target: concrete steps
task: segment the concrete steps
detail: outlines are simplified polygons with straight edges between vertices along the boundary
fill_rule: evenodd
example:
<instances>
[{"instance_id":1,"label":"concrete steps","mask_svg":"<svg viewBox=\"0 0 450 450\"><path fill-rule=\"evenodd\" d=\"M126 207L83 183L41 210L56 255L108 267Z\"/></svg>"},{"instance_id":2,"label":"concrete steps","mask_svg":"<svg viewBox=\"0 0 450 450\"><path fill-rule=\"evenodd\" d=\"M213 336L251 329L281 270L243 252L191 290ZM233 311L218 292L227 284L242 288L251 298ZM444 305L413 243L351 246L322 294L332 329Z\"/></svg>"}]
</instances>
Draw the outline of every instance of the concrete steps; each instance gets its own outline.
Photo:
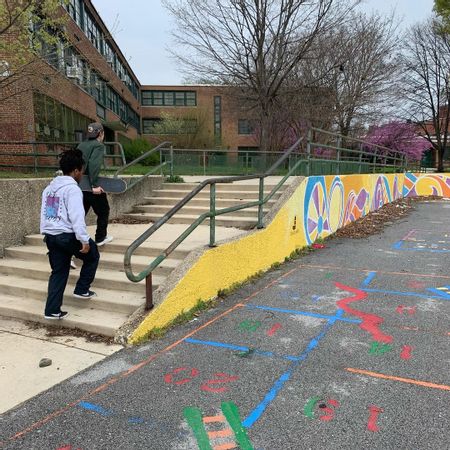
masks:
<instances>
[{"instance_id":1,"label":"concrete steps","mask_svg":"<svg viewBox=\"0 0 450 450\"><path fill-rule=\"evenodd\" d=\"M174 206L198 185L197 183L164 183L161 189L154 191L151 198L145 198L143 204L135 206L132 212L124 216L126 217L144 221L155 222L163 216ZM235 184L216 184L216 208L218 209L241 205L258 200L259 196L259 186L254 184L233 183ZM169 219L168 223L175 224L190 224L198 218L198 216L210 210L210 201L209 186L207 186L173 216ZM246 230L255 227L257 223L258 207L253 207L216 216L216 226L241 228ZM283 186L267 203L264 208L264 214L266 214L283 192L286 186ZM266 195L274 188L276 184L268 184L263 188ZM206 219L203 223L208 226L210 220Z\"/></svg>"},{"instance_id":2,"label":"concrete steps","mask_svg":"<svg viewBox=\"0 0 450 450\"><path fill-rule=\"evenodd\" d=\"M100 249L100 263L92 288L98 295L90 300L74 298L72 294L83 262L75 260L78 268L70 271L68 283L65 291L63 309L69 312L68 318L61 321L48 321L43 317L50 271L46 247L40 234L25 236L25 246L5 248L5 258L0 259L0 315L25 320L78 329L113 337L131 314L145 302L145 283L131 283L124 274L123 255L130 244L147 229L149 225L111 224L109 232L115 237L113 241ZM132 258L133 273L140 272L168 247L179 234L201 214L209 210L209 188L205 188L196 198L192 200L148 241L138 248ZM152 221L158 220L198 184L194 183L171 184L165 183L152 197L148 197L127 216ZM207 244L209 237L209 227L201 226L153 272L153 289L158 288L166 278L186 257L193 249ZM249 229L257 224L257 207L216 217L216 235L218 241L244 233L238 228ZM217 209L241 204L258 199L258 185L236 184L217 185ZM280 195L281 190L265 205L264 212L268 211ZM272 186L268 184L264 192L268 193ZM91 235L96 227L89 227Z\"/></svg>"}]
</instances>

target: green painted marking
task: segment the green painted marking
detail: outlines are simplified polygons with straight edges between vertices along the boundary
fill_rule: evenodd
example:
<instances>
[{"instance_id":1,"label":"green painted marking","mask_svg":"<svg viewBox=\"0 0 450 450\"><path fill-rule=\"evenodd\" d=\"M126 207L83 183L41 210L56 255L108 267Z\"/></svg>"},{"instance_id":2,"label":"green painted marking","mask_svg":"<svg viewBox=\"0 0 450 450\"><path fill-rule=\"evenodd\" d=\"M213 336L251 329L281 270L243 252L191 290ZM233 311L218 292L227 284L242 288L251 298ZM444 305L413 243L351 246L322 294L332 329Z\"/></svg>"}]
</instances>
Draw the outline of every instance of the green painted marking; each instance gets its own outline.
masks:
<instances>
[{"instance_id":1,"label":"green painted marking","mask_svg":"<svg viewBox=\"0 0 450 450\"><path fill-rule=\"evenodd\" d=\"M325 279L331 279L333 277L333 273L326 273L325 275Z\"/></svg>"},{"instance_id":2,"label":"green painted marking","mask_svg":"<svg viewBox=\"0 0 450 450\"><path fill-rule=\"evenodd\" d=\"M261 326L261 322L259 321L244 320L244 321L239 324L238 327L240 329L244 331L254 332Z\"/></svg>"},{"instance_id":3,"label":"green painted marking","mask_svg":"<svg viewBox=\"0 0 450 450\"><path fill-rule=\"evenodd\" d=\"M388 352L392 350L392 345L381 343L377 341L373 342L369 351L369 354L372 354L381 355Z\"/></svg>"},{"instance_id":4,"label":"green painted marking","mask_svg":"<svg viewBox=\"0 0 450 450\"><path fill-rule=\"evenodd\" d=\"M235 438L241 450L253 450L253 447L247 436L246 432L242 425L237 406L232 402L222 402L221 409L235 435Z\"/></svg>"},{"instance_id":5,"label":"green painted marking","mask_svg":"<svg viewBox=\"0 0 450 450\"><path fill-rule=\"evenodd\" d=\"M314 412L313 410L316 404L320 401L320 398L321 397L317 396L310 399L309 400L306 404L304 408L304 414L309 418L313 419L314 417Z\"/></svg>"},{"instance_id":6,"label":"green painted marking","mask_svg":"<svg viewBox=\"0 0 450 450\"><path fill-rule=\"evenodd\" d=\"M250 348L246 351L240 352L236 355L243 358L245 358L250 357L255 351L255 349L254 348Z\"/></svg>"},{"instance_id":7,"label":"green painted marking","mask_svg":"<svg viewBox=\"0 0 450 450\"><path fill-rule=\"evenodd\" d=\"M183 414L189 425L193 431L197 441L200 450L213 450L210 443L207 433L204 426L201 412L198 408L190 407L184 409Z\"/></svg>"}]
</instances>

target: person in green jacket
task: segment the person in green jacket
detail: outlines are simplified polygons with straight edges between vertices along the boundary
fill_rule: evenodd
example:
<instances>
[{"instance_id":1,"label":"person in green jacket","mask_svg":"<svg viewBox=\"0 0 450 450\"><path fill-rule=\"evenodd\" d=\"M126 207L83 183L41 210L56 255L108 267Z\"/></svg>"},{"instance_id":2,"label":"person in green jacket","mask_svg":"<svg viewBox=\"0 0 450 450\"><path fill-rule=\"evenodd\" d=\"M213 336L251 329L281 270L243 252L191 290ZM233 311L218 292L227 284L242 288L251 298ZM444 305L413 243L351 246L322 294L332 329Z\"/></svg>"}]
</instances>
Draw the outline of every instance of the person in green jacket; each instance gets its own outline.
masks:
<instances>
[{"instance_id":1,"label":"person in green jacket","mask_svg":"<svg viewBox=\"0 0 450 450\"><path fill-rule=\"evenodd\" d=\"M110 209L107 196L102 187L98 185L98 180L104 157L105 151L105 145L103 144L104 136L104 130L101 123L92 123L88 125L87 140L79 144L77 148L82 151L85 164L84 172L89 178L93 192L83 191L83 202L86 215L91 207L97 216L97 225L95 239L97 246L102 246L113 240L113 237L108 235L107 231Z\"/></svg>"}]
</instances>

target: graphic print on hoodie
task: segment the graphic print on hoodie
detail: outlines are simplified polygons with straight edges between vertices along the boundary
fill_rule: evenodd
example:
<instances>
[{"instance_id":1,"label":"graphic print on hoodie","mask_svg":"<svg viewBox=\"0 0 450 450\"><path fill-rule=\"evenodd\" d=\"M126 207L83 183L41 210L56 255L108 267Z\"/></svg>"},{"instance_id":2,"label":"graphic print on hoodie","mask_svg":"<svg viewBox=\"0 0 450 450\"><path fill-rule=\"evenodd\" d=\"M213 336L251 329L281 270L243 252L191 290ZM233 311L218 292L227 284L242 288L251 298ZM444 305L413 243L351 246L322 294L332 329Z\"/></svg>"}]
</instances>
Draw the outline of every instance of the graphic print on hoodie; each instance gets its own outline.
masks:
<instances>
[{"instance_id":1,"label":"graphic print on hoodie","mask_svg":"<svg viewBox=\"0 0 450 450\"><path fill-rule=\"evenodd\" d=\"M52 195L49 193L45 201L45 216L46 220L58 220L58 222L61 218L60 211L60 198L57 196Z\"/></svg>"}]
</instances>

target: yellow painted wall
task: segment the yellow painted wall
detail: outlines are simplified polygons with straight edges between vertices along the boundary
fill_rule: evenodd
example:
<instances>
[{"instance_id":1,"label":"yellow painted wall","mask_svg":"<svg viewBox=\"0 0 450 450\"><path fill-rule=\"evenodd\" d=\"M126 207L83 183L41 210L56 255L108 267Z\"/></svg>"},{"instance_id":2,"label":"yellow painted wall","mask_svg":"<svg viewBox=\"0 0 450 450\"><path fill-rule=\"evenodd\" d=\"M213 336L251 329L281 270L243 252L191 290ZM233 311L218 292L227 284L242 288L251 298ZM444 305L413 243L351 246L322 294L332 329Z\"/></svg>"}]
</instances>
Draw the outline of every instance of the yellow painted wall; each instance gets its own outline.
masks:
<instances>
[{"instance_id":1,"label":"yellow painted wall","mask_svg":"<svg viewBox=\"0 0 450 450\"><path fill-rule=\"evenodd\" d=\"M450 175L388 174L390 175L354 175L310 177L304 180L266 228L211 249L205 251L163 301L144 319L131 336L130 342L135 343L142 339L151 329L164 327L183 311L193 308L199 299L205 300L215 297L218 291L243 281L262 270L266 270L274 263L281 262L296 249L312 244L315 240L328 236L340 228L389 202L404 196L435 194L450 198Z\"/></svg>"}]
</instances>

